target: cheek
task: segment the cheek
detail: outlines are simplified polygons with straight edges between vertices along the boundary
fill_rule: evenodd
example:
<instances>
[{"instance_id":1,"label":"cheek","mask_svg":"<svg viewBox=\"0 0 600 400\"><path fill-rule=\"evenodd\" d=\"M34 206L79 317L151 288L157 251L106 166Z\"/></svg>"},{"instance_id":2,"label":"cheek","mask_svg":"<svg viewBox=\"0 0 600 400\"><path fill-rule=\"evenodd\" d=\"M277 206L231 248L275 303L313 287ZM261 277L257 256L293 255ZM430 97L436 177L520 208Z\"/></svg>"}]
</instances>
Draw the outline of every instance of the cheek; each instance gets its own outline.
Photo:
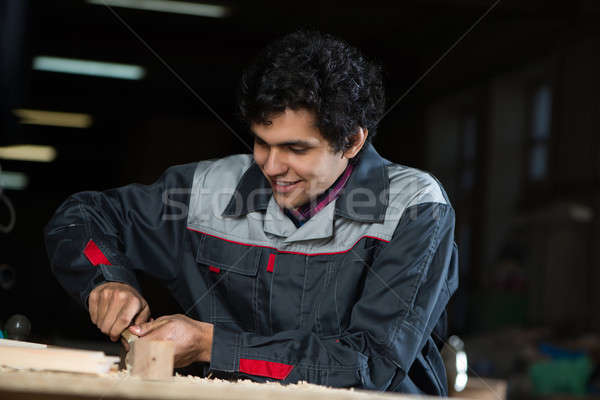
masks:
<instances>
[{"instance_id":1,"label":"cheek","mask_svg":"<svg viewBox=\"0 0 600 400\"><path fill-rule=\"evenodd\" d=\"M255 161L261 168L265 161L266 157L266 152L262 147L258 146L255 144L253 148L253 156Z\"/></svg>"},{"instance_id":2,"label":"cheek","mask_svg":"<svg viewBox=\"0 0 600 400\"><path fill-rule=\"evenodd\" d=\"M324 175L327 175L326 171L330 170L330 166L325 162L323 158L319 157L308 157L306 158L295 162L293 168L297 175L298 175L304 179L311 181L313 185L314 184L320 185Z\"/></svg>"},{"instance_id":3,"label":"cheek","mask_svg":"<svg viewBox=\"0 0 600 400\"><path fill-rule=\"evenodd\" d=\"M318 164L318 160L311 157L297 157L295 156L288 160L288 166L294 173L298 177L305 180L311 180L317 175L316 171L320 168Z\"/></svg>"},{"instance_id":4,"label":"cheek","mask_svg":"<svg viewBox=\"0 0 600 400\"><path fill-rule=\"evenodd\" d=\"M328 154L322 157L321 157L313 163L312 172L315 183L319 185L321 189L329 187L335 180L343 170L345 166L344 160L333 155Z\"/></svg>"}]
</instances>

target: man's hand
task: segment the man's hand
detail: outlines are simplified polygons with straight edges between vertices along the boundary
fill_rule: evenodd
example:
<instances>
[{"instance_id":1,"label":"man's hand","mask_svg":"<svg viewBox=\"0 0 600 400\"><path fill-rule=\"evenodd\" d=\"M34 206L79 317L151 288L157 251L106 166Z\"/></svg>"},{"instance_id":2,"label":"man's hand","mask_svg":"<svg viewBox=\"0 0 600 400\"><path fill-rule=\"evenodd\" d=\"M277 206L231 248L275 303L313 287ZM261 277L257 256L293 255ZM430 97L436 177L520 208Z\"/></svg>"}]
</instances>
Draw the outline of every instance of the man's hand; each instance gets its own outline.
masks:
<instances>
[{"instance_id":1,"label":"man's hand","mask_svg":"<svg viewBox=\"0 0 600 400\"><path fill-rule=\"evenodd\" d=\"M175 354L174 367L184 367L194 362L209 362L211 358L211 353L213 337L213 324L197 321L181 314L162 316L155 320L129 327L130 332L145 339L152 340L167 340L175 342Z\"/></svg>"},{"instance_id":2,"label":"man's hand","mask_svg":"<svg viewBox=\"0 0 600 400\"><path fill-rule=\"evenodd\" d=\"M94 288L90 294L88 299L88 303L91 320L104 334L109 335L111 340L115 341L119 339L121 332L133 323L137 324L146 322L150 316L150 310L148 304L142 296L132 287L126 284L115 282L108 282Z\"/></svg>"}]
</instances>

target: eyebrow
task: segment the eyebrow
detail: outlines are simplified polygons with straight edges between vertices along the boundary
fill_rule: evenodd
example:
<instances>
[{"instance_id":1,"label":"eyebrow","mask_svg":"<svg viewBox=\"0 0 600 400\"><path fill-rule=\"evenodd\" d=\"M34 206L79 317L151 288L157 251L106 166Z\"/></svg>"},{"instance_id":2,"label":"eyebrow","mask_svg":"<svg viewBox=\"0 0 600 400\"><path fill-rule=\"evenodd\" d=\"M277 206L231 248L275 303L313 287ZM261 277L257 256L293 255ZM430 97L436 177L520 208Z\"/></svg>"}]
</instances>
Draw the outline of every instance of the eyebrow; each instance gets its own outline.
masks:
<instances>
[{"instance_id":1,"label":"eyebrow","mask_svg":"<svg viewBox=\"0 0 600 400\"><path fill-rule=\"evenodd\" d=\"M272 144L270 145L281 146L299 146L310 147L314 147L317 145L310 142L302 140L291 140L293 141L288 141ZM266 141L264 140L254 132L255 131L250 130L255 139L259 140L261 142L266 143Z\"/></svg>"}]
</instances>

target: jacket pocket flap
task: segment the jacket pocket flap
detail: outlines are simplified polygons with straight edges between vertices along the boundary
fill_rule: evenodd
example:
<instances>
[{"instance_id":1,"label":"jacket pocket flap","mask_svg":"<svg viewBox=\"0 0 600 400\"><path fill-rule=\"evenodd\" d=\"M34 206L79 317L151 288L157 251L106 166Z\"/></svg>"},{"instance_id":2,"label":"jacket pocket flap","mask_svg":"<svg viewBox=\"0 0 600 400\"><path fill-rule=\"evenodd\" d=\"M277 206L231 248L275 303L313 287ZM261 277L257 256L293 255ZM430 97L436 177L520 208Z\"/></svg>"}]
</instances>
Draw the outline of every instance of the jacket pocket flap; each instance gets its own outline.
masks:
<instances>
[{"instance_id":1,"label":"jacket pocket flap","mask_svg":"<svg viewBox=\"0 0 600 400\"><path fill-rule=\"evenodd\" d=\"M249 276L255 276L258 270L261 251L259 247L248 245L238 244L214 237L204 235L200 243L196 257L197 262L208 266L212 266L229 271Z\"/></svg>"}]
</instances>

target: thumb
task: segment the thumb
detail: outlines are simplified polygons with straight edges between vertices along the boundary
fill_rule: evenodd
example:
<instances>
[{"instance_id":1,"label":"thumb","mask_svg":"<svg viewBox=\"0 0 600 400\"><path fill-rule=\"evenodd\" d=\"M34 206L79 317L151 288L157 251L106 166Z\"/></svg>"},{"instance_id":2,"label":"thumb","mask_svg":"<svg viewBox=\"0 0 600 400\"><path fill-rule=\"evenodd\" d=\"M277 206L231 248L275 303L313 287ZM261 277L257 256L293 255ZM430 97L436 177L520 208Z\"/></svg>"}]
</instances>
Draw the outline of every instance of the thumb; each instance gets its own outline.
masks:
<instances>
[{"instance_id":1,"label":"thumb","mask_svg":"<svg viewBox=\"0 0 600 400\"><path fill-rule=\"evenodd\" d=\"M153 322L155 321L147 321L149 322L136 323L136 324L129 327L130 332L140 337L149 332L153 329Z\"/></svg>"},{"instance_id":2,"label":"thumb","mask_svg":"<svg viewBox=\"0 0 600 400\"><path fill-rule=\"evenodd\" d=\"M129 328L131 332L139 336L144 336L163 325L170 321L167 319L159 319L157 320L151 320L147 322L134 325Z\"/></svg>"}]
</instances>

